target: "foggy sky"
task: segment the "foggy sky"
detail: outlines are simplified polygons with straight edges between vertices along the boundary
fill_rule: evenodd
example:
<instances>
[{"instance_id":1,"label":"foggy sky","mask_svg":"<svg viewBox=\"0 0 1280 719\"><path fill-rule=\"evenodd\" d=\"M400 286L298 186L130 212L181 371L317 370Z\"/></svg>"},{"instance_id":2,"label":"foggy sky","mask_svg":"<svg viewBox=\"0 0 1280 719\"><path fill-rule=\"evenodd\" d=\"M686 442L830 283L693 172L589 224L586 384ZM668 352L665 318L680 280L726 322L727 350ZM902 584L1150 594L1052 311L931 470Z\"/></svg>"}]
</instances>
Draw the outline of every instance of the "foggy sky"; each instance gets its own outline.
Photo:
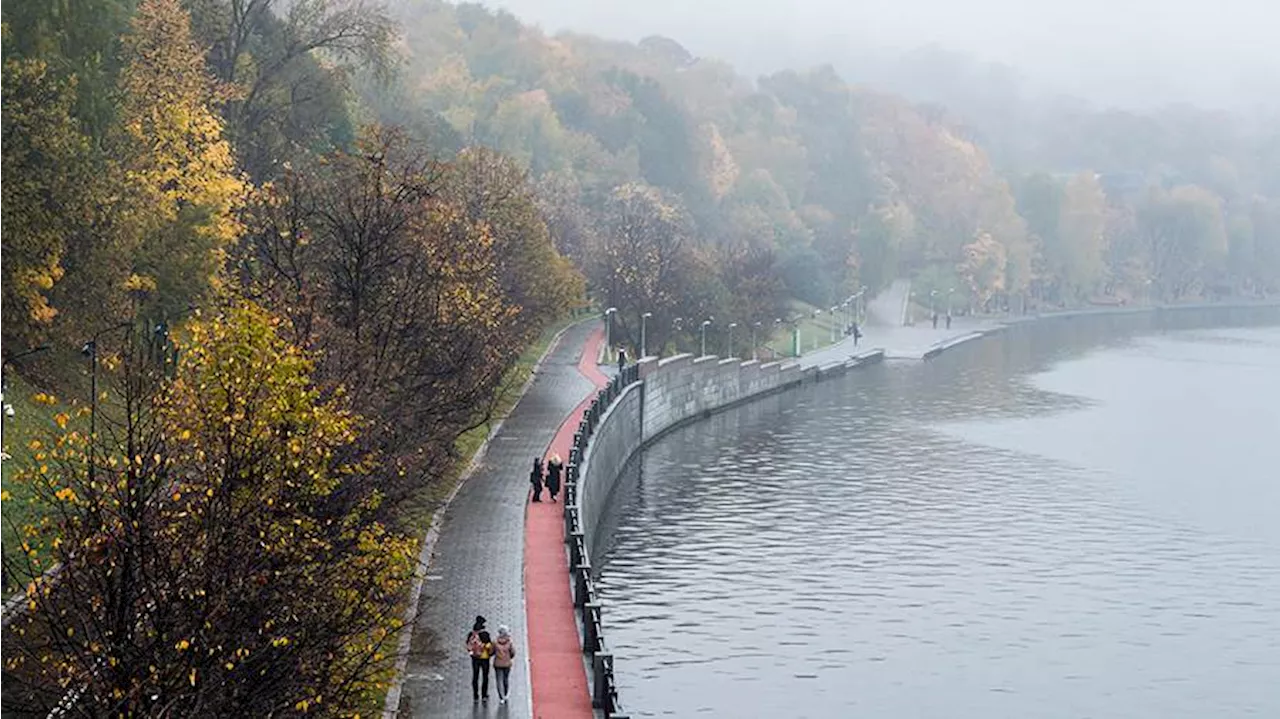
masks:
<instances>
[{"instance_id":1,"label":"foggy sky","mask_svg":"<svg viewBox=\"0 0 1280 719\"><path fill-rule=\"evenodd\" d=\"M503 8L552 32L567 28L633 41L654 33L674 38L695 54L727 59L749 77L777 70L866 57L869 52L885 56L932 44L1012 66L1037 89L1076 95L1101 104L1135 107L1183 101L1206 106L1239 109L1273 103L1280 88L1280 0L782 0L484 0L486 5Z\"/></svg>"}]
</instances>

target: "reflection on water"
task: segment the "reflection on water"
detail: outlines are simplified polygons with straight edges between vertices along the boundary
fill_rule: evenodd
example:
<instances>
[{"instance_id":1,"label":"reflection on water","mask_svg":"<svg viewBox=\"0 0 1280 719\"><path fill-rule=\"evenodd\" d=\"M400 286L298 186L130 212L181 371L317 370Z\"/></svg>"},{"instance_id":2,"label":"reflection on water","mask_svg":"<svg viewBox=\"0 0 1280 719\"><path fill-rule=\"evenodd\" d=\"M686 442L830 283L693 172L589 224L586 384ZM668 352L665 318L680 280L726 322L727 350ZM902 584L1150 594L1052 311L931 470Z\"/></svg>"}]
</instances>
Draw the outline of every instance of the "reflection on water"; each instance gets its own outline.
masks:
<instances>
[{"instance_id":1,"label":"reflection on water","mask_svg":"<svg viewBox=\"0 0 1280 719\"><path fill-rule=\"evenodd\" d=\"M1195 717L1280 716L1280 354L1280 328L1203 330L1137 336L1107 323L1060 323L961 348L933 363L884 366L749 406L673 434L646 453L616 498L615 530L600 573L607 622L627 708L637 716L814 717Z\"/></svg>"}]
</instances>

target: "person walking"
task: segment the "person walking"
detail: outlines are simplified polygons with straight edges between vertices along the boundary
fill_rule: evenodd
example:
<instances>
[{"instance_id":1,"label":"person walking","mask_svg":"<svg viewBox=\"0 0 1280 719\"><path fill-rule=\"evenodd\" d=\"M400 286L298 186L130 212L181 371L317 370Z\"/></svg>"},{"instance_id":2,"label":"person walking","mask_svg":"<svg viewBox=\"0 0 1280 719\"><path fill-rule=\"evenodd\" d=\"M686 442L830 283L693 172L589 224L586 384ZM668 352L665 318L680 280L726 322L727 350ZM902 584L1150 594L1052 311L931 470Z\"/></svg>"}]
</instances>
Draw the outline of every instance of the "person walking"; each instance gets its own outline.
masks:
<instances>
[{"instance_id":1,"label":"person walking","mask_svg":"<svg viewBox=\"0 0 1280 719\"><path fill-rule=\"evenodd\" d=\"M556 502L556 496L559 492L563 473L563 464L561 458L557 453L553 453L548 461L547 468L546 486L552 502Z\"/></svg>"},{"instance_id":2,"label":"person walking","mask_svg":"<svg viewBox=\"0 0 1280 719\"><path fill-rule=\"evenodd\" d=\"M509 686L511 670L516 651L509 629L506 625L499 625L497 638L494 642L493 665L495 673L499 703L504 704L508 701L510 691Z\"/></svg>"},{"instance_id":3,"label":"person walking","mask_svg":"<svg viewBox=\"0 0 1280 719\"><path fill-rule=\"evenodd\" d=\"M618 348L618 370L620 374L625 367L627 358L625 347L620 345Z\"/></svg>"},{"instance_id":4,"label":"person walking","mask_svg":"<svg viewBox=\"0 0 1280 719\"><path fill-rule=\"evenodd\" d=\"M530 474L530 482L532 486L532 502L541 502L541 494L543 487L543 469L541 457L535 457L533 463L533 467Z\"/></svg>"},{"instance_id":5,"label":"person walking","mask_svg":"<svg viewBox=\"0 0 1280 719\"><path fill-rule=\"evenodd\" d=\"M945 318L945 325L947 330L951 330L952 320L952 315L950 311L948 311Z\"/></svg>"},{"instance_id":6,"label":"person walking","mask_svg":"<svg viewBox=\"0 0 1280 719\"><path fill-rule=\"evenodd\" d=\"M487 622L483 616L477 615L472 628L467 636L465 645L467 652L471 659L473 701L488 700L489 664L493 651L493 644L490 636L485 627Z\"/></svg>"}]
</instances>

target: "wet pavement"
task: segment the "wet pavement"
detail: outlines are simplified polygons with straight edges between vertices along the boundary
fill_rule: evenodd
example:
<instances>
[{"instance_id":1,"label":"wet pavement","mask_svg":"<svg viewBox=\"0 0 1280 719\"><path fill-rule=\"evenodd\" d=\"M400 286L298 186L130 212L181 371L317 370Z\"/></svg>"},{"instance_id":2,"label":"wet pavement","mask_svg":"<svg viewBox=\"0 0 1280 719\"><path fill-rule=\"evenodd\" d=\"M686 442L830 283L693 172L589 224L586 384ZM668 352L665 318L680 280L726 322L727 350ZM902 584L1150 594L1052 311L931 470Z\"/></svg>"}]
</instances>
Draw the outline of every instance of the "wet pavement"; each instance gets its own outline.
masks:
<instances>
[{"instance_id":1,"label":"wet pavement","mask_svg":"<svg viewBox=\"0 0 1280 719\"><path fill-rule=\"evenodd\" d=\"M527 651L521 651L511 675L511 703L499 706L493 685L487 705L472 702L469 659L462 644L476 614L486 616L491 633L500 624L508 624L520 650L528 647L523 580L523 553L528 474L533 457L543 454L565 417L594 389L578 370L578 361L587 336L600 325L590 320L570 327L544 360L528 390L492 438L481 463L461 487L446 510L419 603L419 609L397 717L471 717L496 716L513 719L532 716Z\"/></svg>"}]
</instances>

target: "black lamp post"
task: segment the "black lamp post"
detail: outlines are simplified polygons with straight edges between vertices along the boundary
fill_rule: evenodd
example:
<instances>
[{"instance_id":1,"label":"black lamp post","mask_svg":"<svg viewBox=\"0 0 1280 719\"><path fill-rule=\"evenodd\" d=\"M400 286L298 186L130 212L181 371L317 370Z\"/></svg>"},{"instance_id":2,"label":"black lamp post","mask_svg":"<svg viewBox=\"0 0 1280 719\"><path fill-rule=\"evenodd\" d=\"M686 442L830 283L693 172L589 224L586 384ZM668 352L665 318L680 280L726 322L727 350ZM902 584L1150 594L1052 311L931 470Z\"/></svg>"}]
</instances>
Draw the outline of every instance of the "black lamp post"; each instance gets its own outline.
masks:
<instances>
[{"instance_id":1,"label":"black lamp post","mask_svg":"<svg viewBox=\"0 0 1280 719\"><path fill-rule=\"evenodd\" d=\"M114 326L101 330L93 335L90 340L83 345L81 353L90 359L91 383L90 426L89 441L89 477L91 482L95 480L96 470L95 450L96 446L96 407L98 399L97 380L98 355L97 348L97 341L104 334L124 328L132 328L132 322L123 322Z\"/></svg>"},{"instance_id":2,"label":"black lamp post","mask_svg":"<svg viewBox=\"0 0 1280 719\"><path fill-rule=\"evenodd\" d=\"M9 390L9 378L7 372L10 365L18 360L49 349L49 344L41 345L16 354L6 354L0 361L0 496L4 496L4 463L9 461L9 454L5 452L4 435L4 429L5 421L13 410L5 400L5 395ZM0 589L9 590L9 561L4 552L4 527L5 523L4 512L5 502L0 498Z\"/></svg>"}]
</instances>

